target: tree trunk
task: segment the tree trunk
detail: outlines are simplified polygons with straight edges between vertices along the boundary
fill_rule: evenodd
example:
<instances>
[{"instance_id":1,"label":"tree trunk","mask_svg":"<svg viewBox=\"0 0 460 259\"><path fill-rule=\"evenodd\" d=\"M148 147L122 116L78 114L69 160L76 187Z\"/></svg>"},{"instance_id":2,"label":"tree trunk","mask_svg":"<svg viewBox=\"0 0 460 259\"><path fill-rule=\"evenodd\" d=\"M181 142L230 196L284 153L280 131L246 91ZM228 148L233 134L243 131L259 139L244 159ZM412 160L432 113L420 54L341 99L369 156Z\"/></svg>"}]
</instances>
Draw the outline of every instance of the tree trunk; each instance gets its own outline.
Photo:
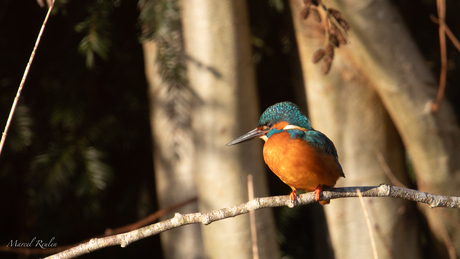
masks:
<instances>
[{"instance_id":1,"label":"tree trunk","mask_svg":"<svg viewBox=\"0 0 460 259\"><path fill-rule=\"evenodd\" d=\"M194 149L190 124L190 112L187 106L190 102L190 95L185 91L169 85L163 79L159 71L157 59L157 44L153 41L143 41L146 77L149 83L149 93L150 115L154 149L154 162L156 189L160 209L166 208L197 195L197 191L193 178L193 155ZM169 259L180 258L205 258L200 225L194 224L168 231L160 234L164 256ZM198 212L198 203L192 203L181 208L176 211L182 213ZM162 218L165 219L173 217L175 213L169 213Z\"/></svg>"},{"instance_id":2,"label":"tree trunk","mask_svg":"<svg viewBox=\"0 0 460 259\"><path fill-rule=\"evenodd\" d=\"M331 71L325 76L321 75L321 65L311 63L313 53L325 43L324 29L310 17L305 21L300 18L300 11L303 4L301 0L290 0L292 13L305 81L309 114L314 128L325 133L336 145L346 178L339 180L338 185L350 186L359 185L376 185L390 182L384 172L383 166L378 159L378 155L382 154L392 173L403 183L409 183L405 168L404 150L397 131L378 94L372 74L363 74L360 67L352 62L349 49L354 48L356 39L352 39L352 44L336 49ZM365 199L374 231L377 252L380 258L421 258L421 252L418 238L419 234L415 205L406 201L390 199ZM325 207L333 247L336 258L373 258L373 252L363 211L358 199L347 199L333 202Z\"/></svg>"},{"instance_id":3,"label":"tree trunk","mask_svg":"<svg viewBox=\"0 0 460 259\"><path fill-rule=\"evenodd\" d=\"M183 0L182 5L183 24L187 63L187 71L190 84L199 100L193 110L193 125L196 147L195 155L196 181L198 189L200 211L208 211L248 201L247 188L247 174L253 174L255 196L264 196L268 194L263 164L261 143L253 142L226 148L225 144L239 135L255 128L259 116L253 65L251 53L246 3L242 0ZM208 258L252 258L249 216L243 215L238 217L217 222L202 228L206 252ZM275 237L274 223L271 210L256 211L257 233L260 258L278 258L279 254Z\"/></svg>"},{"instance_id":4,"label":"tree trunk","mask_svg":"<svg viewBox=\"0 0 460 259\"><path fill-rule=\"evenodd\" d=\"M352 61L370 78L399 132L410 157L416 174L417 183L420 190L438 194L460 196L460 130L450 105L447 100L443 101L438 112L431 112L431 106L436 97L437 82L426 66L424 61L397 11L388 1L365 1L348 0L346 1L335 1L344 14L348 18L352 28L350 35L354 46L350 46L347 51ZM419 208L424 212L431 230L439 244L447 243L438 247L438 253L446 253L445 245L449 248L451 241L456 250L449 249L450 258L455 258L460 252L460 233L451 226L451 220L460 221L460 212L456 210L431 210L428 206L420 204ZM450 239L446 234L446 230L449 226Z\"/></svg>"}]
</instances>

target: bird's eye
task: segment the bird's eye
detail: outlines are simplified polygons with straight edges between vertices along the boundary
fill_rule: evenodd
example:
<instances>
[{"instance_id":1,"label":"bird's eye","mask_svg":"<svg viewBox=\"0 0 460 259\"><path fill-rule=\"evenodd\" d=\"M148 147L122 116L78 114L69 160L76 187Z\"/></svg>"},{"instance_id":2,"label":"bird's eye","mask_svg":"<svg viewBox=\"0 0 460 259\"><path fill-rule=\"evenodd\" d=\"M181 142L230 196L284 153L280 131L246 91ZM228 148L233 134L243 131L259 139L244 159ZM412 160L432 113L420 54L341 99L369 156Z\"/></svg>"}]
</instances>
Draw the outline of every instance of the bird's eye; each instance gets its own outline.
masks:
<instances>
[{"instance_id":1,"label":"bird's eye","mask_svg":"<svg viewBox=\"0 0 460 259\"><path fill-rule=\"evenodd\" d=\"M270 130L270 128L274 125L271 123L266 123L266 124L260 127L259 129L263 130L261 131L266 131Z\"/></svg>"}]
</instances>

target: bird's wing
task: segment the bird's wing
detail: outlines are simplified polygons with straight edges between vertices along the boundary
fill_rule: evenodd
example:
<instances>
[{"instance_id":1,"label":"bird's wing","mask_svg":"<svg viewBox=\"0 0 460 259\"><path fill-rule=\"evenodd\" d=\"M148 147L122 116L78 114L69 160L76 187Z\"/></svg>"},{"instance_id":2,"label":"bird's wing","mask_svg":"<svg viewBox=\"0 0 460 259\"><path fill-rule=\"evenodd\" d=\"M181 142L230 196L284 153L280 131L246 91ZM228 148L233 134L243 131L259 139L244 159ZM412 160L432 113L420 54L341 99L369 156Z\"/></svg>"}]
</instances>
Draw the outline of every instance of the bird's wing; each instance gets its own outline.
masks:
<instances>
[{"instance_id":1,"label":"bird's wing","mask_svg":"<svg viewBox=\"0 0 460 259\"><path fill-rule=\"evenodd\" d=\"M307 143L313 146L317 149L321 151L334 156L337 164L341 172L341 176L345 177L345 175L341 166L338 160L338 156L336 148L332 141L325 135L322 133L318 131L306 131L302 137Z\"/></svg>"}]
</instances>

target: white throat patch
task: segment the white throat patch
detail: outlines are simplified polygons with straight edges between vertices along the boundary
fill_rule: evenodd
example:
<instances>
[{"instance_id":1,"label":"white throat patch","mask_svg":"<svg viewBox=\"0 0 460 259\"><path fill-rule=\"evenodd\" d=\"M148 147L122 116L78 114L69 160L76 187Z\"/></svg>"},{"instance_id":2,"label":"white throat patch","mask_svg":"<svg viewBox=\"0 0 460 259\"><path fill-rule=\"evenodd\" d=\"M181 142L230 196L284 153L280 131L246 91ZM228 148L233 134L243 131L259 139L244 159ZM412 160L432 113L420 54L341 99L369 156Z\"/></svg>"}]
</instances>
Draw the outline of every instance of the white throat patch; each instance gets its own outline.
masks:
<instances>
[{"instance_id":1,"label":"white throat patch","mask_svg":"<svg viewBox=\"0 0 460 259\"><path fill-rule=\"evenodd\" d=\"M306 129L298 126L292 125L288 125L284 127L283 130L287 130L294 129L300 130L305 132L309 130Z\"/></svg>"}]
</instances>

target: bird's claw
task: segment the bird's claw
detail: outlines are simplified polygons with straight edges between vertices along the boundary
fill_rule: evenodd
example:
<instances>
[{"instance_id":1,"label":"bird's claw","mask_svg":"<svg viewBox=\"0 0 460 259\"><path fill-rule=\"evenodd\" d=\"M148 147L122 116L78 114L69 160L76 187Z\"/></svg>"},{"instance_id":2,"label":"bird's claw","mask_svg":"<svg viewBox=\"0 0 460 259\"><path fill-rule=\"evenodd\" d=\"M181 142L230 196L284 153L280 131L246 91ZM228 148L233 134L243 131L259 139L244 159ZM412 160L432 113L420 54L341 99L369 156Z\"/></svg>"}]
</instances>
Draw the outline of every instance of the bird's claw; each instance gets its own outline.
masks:
<instances>
[{"instance_id":1,"label":"bird's claw","mask_svg":"<svg viewBox=\"0 0 460 259\"><path fill-rule=\"evenodd\" d=\"M295 201L296 197L297 197L296 190L293 190L290 194L290 199L291 201Z\"/></svg>"},{"instance_id":2,"label":"bird's claw","mask_svg":"<svg viewBox=\"0 0 460 259\"><path fill-rule=\"evenodd\" d=\"M314 193L315 195L315 201L319 201L320 197L320 196L322 189L321 185L317 185L319 186L315 189Z\"/></svg>"}]
</instances>

